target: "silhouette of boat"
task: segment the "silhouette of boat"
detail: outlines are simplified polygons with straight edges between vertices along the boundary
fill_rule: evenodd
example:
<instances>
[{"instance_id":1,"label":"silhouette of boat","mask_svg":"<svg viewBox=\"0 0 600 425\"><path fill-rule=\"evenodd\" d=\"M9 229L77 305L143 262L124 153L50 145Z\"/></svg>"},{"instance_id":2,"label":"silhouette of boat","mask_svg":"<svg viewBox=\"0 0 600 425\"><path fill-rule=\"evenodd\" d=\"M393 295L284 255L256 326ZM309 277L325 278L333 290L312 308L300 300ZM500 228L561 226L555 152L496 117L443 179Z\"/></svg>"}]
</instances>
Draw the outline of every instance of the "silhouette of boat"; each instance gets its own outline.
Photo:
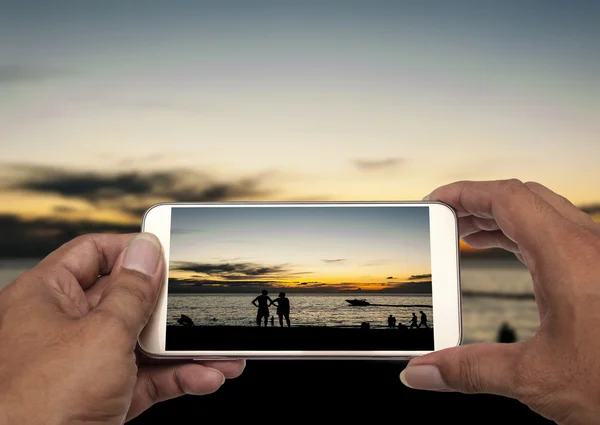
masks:
<instances>
[{"instance_id":1,"label":"silhouette of boat","mask_svg":"<svg viewBox=\"0 0 600 425\"><path fill-rule=\"evenodd\" d=\"M355 299L353 300L346 300L348 303L354 306L367 306L372 305L364 299Z\"/></svg>"}]
</instances>

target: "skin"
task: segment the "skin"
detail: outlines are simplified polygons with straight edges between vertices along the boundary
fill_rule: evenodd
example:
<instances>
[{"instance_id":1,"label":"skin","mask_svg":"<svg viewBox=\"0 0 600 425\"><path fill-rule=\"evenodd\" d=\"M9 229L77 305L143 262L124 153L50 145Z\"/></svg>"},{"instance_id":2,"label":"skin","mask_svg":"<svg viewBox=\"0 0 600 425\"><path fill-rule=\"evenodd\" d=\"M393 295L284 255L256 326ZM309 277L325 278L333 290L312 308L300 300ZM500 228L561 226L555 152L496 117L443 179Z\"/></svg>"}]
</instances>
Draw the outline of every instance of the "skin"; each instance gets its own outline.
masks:
<instances>
[{"instance_id":1,"label":"skin","mask_svg":"<svg viewBox=\"0 0 600 425\"><path fill-rule=\"evenodd\" d=\"M229 378L233 378L243 372L244 361L191 363L161 366L144 364L143 358L136 355L137 338L152 312L165 271L165 266L158 239L150 233L137 235L89 235L77 238L61 247L0 292L0 424L120 424L138 415L155 403L186 394L200 395L214 392Z\"/></svg>"},{"instance_id":2,"label":"skin","mask_svg":"<svg viewBox=\"0 0 600 425\"><path fill-rule=\"evenodd\" d=\"M600 300L600 226L565 198L537 183L508 180L484 182L458 182L435 189L426 199L441 201L453 207L458 213L460 235L467 244L477 248L499 247L513 252L528 268L531 274L540 321L539 329L532 339L509 344L490 343L467 345L443 350L411 360L401 374L401 380L409 387L426 390L497 394L518 399L543 416L560 424L571 425L600 423Z\"/></svg>"}]
</instances>

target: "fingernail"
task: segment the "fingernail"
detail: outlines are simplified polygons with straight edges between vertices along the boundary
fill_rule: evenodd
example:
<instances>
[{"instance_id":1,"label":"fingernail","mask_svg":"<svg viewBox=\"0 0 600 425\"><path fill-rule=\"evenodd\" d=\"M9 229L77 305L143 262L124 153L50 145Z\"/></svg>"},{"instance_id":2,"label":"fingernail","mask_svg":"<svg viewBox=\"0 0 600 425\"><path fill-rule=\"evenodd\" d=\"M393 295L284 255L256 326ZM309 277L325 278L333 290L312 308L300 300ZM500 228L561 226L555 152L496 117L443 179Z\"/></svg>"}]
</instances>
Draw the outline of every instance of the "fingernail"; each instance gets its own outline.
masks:
<instances>
[{"instance_id":1,"label":"fingernail","mask_svg":"<svg viewBox=\"0 0 600 425\"><path fill-rule=\"evenodd\" d=\"M148 276L152 276L156 271L161 254L161 246L157 237L150 233L140 233L130 242L125 251L125 255L123 260L122 267L126 269L136 271Z\"/></svg>"},{"instance_id":2,"label":"fingernail","mask_svg":"<svg viewBox=\"0 0 600 425\"><path fill-rule=\"evenodd\" d=\"M223 385L225 383L226 379L223 373L216 369L208 367L205 368L207 369L209 374L213 375L214 373L214 378L216 379L220 377L221 381L222 379L221 385Z\"/></svg>"},{"instance_id":3,"label":"fingernail","mask_svg":"<svg viewBox=\"0 0 600 425\"><path fill-rule=\"evenodd\" d=\"M422 200L426 201L429 200L430 200L430 198L431 194L429 194L425 196Z\"/></svg>"},{"instance_id":4,"label":"fingernail","mask_svg":"<svg viewBox=\"0 0 600 425\"><path fill-rule=\"evenodd\" d=\"M406 386L410 388L416 389L440 391L441 390L448 390L448 386L445 383L438 368L432 365L421 365L417 366L410 366L406 368L401 372L400 377L401 382Z\"/></svg>"}]
</instances>

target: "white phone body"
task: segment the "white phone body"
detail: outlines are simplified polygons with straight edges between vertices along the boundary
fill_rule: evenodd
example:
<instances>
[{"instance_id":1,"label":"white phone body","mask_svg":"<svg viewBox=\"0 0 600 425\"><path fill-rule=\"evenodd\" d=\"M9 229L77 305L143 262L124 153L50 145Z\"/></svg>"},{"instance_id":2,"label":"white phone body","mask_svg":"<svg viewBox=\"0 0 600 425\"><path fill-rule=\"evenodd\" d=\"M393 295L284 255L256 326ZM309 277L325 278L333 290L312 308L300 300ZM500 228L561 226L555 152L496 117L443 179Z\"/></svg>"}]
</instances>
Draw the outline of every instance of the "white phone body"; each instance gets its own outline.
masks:
<instances>
[{"instance_id":1,"label":"white phone body","mask_svg":"<svg viewBox=\"0 0 600 425\"><path fill-rule=\"evenodd\" d=\"M143 218L142 231L152 233L158 237L161 242L167 268L155 309L148 323L142 332L138 341L138 349L149 358L158 359L191 359L195 360L218 359L374 359L400 360L408 359L442 349L460 345L462 341L462 314L460 288L459 242L457 217L453 209L443 203L426 201L407 201L405 202L229 202L207 203L166 203L156 204L147 210ZM316 207L323 208L346 208L350 207L369 208L405 208L428 207L429 215L429 234L431 269L431 295L433 322L433 348L425 350L332 350L247 350L242 348L234 350L166 350L169 267L171 244L171 219L173 210L182 208L193 209L220 208L275 208L273 207L296 208ZM362 294L361 298L369 297Z\"/></svg>"}]
</instances>

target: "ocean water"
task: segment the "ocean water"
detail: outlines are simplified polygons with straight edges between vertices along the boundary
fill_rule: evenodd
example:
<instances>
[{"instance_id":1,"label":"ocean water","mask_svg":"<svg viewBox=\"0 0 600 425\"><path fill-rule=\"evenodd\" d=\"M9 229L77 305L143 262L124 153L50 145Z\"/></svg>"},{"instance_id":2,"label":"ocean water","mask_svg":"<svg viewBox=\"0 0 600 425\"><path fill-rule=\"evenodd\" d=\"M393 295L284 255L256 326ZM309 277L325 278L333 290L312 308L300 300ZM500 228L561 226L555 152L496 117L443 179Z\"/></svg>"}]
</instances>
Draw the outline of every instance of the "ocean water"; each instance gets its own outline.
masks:
<instances>
[{"instance_id":1,"label":"ocean water","mask_svg":"<svg viewBox=\"0 0 600 425\"><path fill-rule=\"evenodd\" d=\"M353 295L324 294L296 294L292 293L287 295L290 301L290 319L292 325L311 326L359 327L362 322L369 322L371 327L387 327L387 317L391 314L399 321L408 326L413 311L419 316L420 309L428 316L428 324L432 325L432 308L422 307L410 307L406 305L431 305L431 296L395 296L366 294L358 299L366 298L371 304L383 304L403 307L371 306L363 307L351 305L344 300L357 298ZM168 297L168 323L173 325L182 313L192 318L196 325L233 325L240 326L255 325L257 308L250 304L257 294L175 294ZM270 315L276 315L276 306L271 306ZM277 324L279 316L274 316Z\"/></svg>"},{"instance_id":2,"label":"ocean water","mask_svg":"<svg viewBox=\"0 0 600 425\"><path fill-rule=\"evenodd\" d=\"M464 343L489 342L496 340L499 326L506 320L516 331L517 339L527 339L535 333L539 320L535 302L531 299L520 299L516 300L475 296L463 298ZM526 268L516 261L496 260L483 261L463 260L461 267L462 287L465 291L498 292L513 294L532 294L532 285L530 276ZM356 325L356 320L348 318L350 313L354 314L361 307L350 307L343 299L356 298L355 293L351 296L330 295L311 298L309 295L299 296L290 293L292 304L291 319L294 324L300 324L300 316L296 315L296 311L305 311L305 324L321 324L327 320L338 325ZM20 259L14 260L0 259L0 290L38 262L34 259ZM400 321L406 323L411 311L417 311L421 309L411 309L376 307L372 311L359 313L374 326L386 326L388 314L392 314ZM255 311L251 309L249 315L238 314L231 306L227 311L221 312L217 317L216 310L212 315L201 308L194 310L187 308L185 313L201 321L215 317L219 320L234 319L253 323ZM375 295L368 294L358 297L382 304L400 304L409 298L411 304L432 304L414 296L406 297ZM246 309L253 296L248 295L235 296L240 308ZM173 303L173 309L170 319L179 314L177 303ZM184 309L185 300L183 296L181 300L180 308ZM430 320L432 315L425 310ZM207 304L210 298L206 296ZM218 321L211 323L222 324ZM326 311L328 319L324 316Z\"/></svg>"}]
</instances>

